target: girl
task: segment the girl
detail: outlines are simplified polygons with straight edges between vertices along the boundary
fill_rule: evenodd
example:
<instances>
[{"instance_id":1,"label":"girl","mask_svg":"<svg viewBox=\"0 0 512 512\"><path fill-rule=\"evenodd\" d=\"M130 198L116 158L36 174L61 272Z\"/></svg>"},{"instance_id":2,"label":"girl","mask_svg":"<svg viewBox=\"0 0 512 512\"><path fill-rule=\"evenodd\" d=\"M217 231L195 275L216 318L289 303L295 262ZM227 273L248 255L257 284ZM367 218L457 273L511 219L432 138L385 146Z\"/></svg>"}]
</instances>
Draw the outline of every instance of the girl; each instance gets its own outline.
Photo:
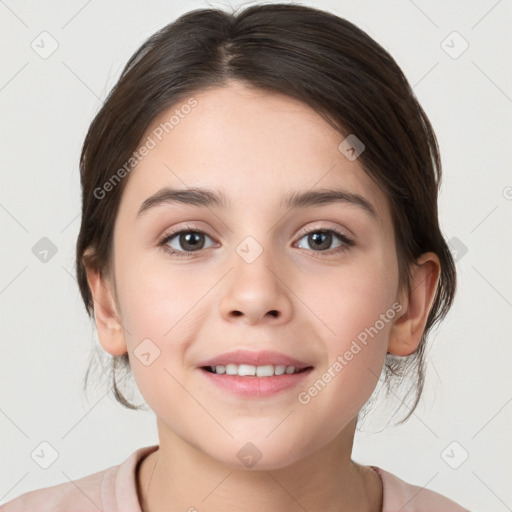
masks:
<instances>
[{"instance_id":1,"label":"girl","mask_svg":"<svg viewBox=\"0 0 512 512\"><path fill-rule=\"evenodd\" d=\"M82 222L77 244L77 277L86 309L95 318L100 344L113 358L113 390L118 401L135 409L118 388L117 370L130 369L145 400L157 416L159 444L138 449L121 464L75 481L27 493L1 507L6 512L22 510L189 511L428 511L458 512L466 510L446 497L408 483L379 467L359 465L350 458L358 417L384 371L385 378L413 374L416 379L414 410L422 391L427 332L449 311L455 292L455 266L438 224L437 195L441 172L436 135L400 69L386 51L354 25L329 13L300 5L254 5L234 15L211 9L192 11L153 35L133 56L90 127L81 154Z\"/></svg>"}]
</instances>

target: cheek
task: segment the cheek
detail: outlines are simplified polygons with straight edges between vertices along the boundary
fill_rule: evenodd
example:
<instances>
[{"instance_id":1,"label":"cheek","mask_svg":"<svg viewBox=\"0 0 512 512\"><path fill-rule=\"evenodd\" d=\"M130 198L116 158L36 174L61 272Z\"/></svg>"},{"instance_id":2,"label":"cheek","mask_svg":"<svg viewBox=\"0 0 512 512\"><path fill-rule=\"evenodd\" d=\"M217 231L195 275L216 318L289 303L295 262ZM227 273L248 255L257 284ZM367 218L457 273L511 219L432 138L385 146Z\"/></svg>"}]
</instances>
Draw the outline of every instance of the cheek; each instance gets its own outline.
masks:
<instances>
[{"instance_id":1,"label":"cheek","mask_svg":"<svg viewBox=\"0 0 512 512\"><path fill-rule=\"evenodd\" d=\"M335 267L326 268L319 272L314 272L314 278L306 276L301 285L300 293L308 307L324 325L322 332L327 345L338 351L343 350L347 342L355 338L364 330L371 327L393 304L396 298L398 282L398 271L396 262L391 255L387 255L383 249L376 253L366 254L352 261L348 260ZM383 326L379 325L383 335L389 331L389 322Z\"/></svg>"},{"instance_id":2,"label":"cheek","mask_svg":"<svg viewBox=\"0 0 512 512\"><path fill-rule=\"evenodd\" d=\"M137 343L141 337L162 340L176 339L175 332L188 322L188 317L194 306L205 292L207 280L195 273L189 271L183 266L177 265L170 267L161 256L157 258L146 258L142 257L138 260L135 256L127 259L118 265L118 285L120 306L124 322L133 343Z\"/></svg>"},{"instance_id":3,"label":"cheek","mask_svg":"<svg viewBox=\"0 0 512 512\"><path fill-rule=\"evenodd\" d=\"M318 323L326 351L326 358L318 373L315 387L305 391L303 403L315 400L317 395L322 395L317 404L320 408L329 404L344 409L356 414L369 397L378 381L387 352L389 333L400 306L395 303L398 275L396 263L393 258L382 253L360 260L358 264L341 266L333 272L332 267L328 273L315 275L315 287L303 285L304 300L322 321ZM335 414L332 419L336 424Z\"/></svg>"},{"instance_id":4,"label":"cheek","mask_svg":"<svg viewBox=\"0 0 512 512\"><path fill-rule=\"evenodd\" d=\"M163 397L167 406L178 403L185 398L180 387L171 375L175 376L179 382L183 382L185 356L188 348L195 338L203 317L208 313L205 309L207 302L199 300L208 290L209 279L196 273L186 272L183 267L174 267L171 272L168 266L157 262L145 263L143 259L127 258L117 265L119 302L126 338L132 372L140 392L151 407L158 409Z\"/></svg>"}]
</instances>

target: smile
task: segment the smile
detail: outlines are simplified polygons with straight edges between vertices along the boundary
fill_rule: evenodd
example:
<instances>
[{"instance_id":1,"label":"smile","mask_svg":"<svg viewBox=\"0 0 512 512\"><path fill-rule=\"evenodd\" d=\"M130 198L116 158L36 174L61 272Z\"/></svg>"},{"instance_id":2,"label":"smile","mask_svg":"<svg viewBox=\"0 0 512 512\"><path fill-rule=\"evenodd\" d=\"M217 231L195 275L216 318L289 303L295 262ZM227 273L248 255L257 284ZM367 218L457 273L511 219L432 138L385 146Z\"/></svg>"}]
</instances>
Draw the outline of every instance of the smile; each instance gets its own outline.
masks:
<instances>
[{"instance_id":1,"label":"smile","mask_svg":"<svg viewBox=\"0 0 512 512\"><path fill-rule=\"evenodd\" d=\"M298 373L307 369L305 368L299 369L294 366L276 365L270 365L256 366L248 364L228 364L224 365L208 366L204 367L204 369L212 373L246 377L267 377L278 376L286 374L288 375Z\"/></svg>"}]
</instances>

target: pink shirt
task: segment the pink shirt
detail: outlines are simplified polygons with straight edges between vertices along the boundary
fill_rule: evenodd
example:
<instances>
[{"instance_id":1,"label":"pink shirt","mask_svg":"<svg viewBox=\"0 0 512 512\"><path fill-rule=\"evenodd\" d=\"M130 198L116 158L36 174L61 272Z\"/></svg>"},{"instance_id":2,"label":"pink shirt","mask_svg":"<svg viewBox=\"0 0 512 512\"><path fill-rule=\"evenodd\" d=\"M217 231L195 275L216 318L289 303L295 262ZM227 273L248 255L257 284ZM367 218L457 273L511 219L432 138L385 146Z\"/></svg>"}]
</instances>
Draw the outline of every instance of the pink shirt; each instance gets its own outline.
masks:
<instances>
[{"instance_id":1,"label":"pink shirt","mask_svg":"<svg viewBox=\"0 0 512 512\"><path fill-rule=\"evenodd\" d=\"M0 507L0 512L142 512L138 498L136 486L136 465L146 456L158 449L158 444L137 449L122 463L74 481L25 493ZM409 484L390 473L374 466L370 466L380 475L383 483L383 512L470 512L444 496L430 490Z\"/></svg>"}]
</instances>

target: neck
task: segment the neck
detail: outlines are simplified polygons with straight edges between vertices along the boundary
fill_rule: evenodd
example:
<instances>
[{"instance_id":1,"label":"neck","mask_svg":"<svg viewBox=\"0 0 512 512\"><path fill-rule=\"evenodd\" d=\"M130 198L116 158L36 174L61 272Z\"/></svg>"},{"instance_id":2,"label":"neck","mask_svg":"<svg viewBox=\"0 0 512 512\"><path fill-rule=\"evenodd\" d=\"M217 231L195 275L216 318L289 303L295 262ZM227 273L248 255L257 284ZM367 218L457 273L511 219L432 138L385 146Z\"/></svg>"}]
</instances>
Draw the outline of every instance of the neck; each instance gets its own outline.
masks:
<instances>
[{"instance_id":1,"label":"neck","mask_svg":"<svg viewBox=\"0 0 512 512\"><path fill-rule=\"evenodd\" d=\"M138 470L137 481L140 501L143 512L154 512L158 510L227 512L243 510L248 512L264 510L270 512L316 510L332 510L347 512L382 512L382 483L378 474L368 467L357 464L350 459L356 418L338 436L320 450L286 467L272 470L240 469L225 465L186 443L177 436L163 436L159 427L160 447L142 461Z\"/></svg>"}]
</instances>

